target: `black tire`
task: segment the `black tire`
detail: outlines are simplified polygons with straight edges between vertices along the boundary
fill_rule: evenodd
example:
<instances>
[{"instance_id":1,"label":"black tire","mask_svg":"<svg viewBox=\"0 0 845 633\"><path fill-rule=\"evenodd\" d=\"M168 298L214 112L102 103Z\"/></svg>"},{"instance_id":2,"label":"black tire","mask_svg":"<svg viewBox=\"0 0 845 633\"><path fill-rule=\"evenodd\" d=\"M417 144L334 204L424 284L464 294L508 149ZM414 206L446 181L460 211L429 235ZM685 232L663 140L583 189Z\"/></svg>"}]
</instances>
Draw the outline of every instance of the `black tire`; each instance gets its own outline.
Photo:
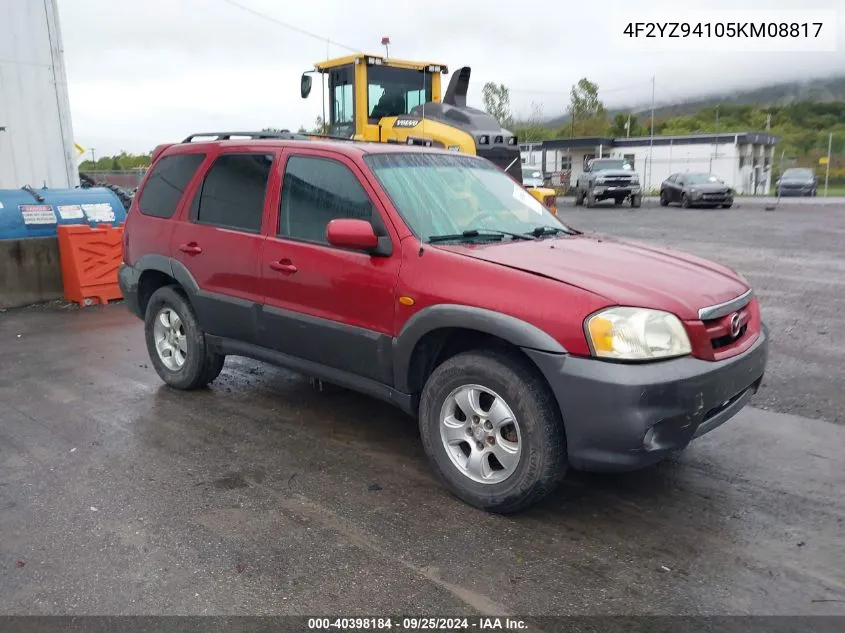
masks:
<instances>
[{"instance_id":1,"label":"black tire","mask_svg":"<svg viewBox=\"0 0 845 633\"><path fill-rule=\"evenodd\" d=\"M634 208L640 208L642 204L642 199L641 195L635 195L631 197L631 207Z\"/></svg>"},{"instance_id":2,"label":"black tire","mask_svg":"<svg viewBox=\"0 0 845 633\"><path fill-rule=\"evenodd\" d=\"M724 204L720 206L724 209L729 209L732 207L732 203L728 204Z\"/></svg>"},{"instance_id":3,"label":"black tire","mask_svg":"<svg viewBox=\"0 0 845 633\"><path fill-rule=\"evenodd\" d=\"M204 387L218 377L222 370L225 360L224 355L211 351L208 347L204 333L200 328L193 310L183 292L175 286L165 286L155 291L149 300L145 315L145 337L149 356L156 371L162 380L171 387L183 390L190 390ZM182 322L187 344L186 362L177 370L172 370L165 366L157 351L153 332L155 320L162 308L169 308L177 314Z\"/></svg>"},{"instance_id":4,"label":"black tire","mask_svg":"<svg viewBox=\"0 0 845 633\"><path fill-rule=\"evenodd\" d=\"M668 198L666 196L665 189L660 192L659 200L660 206L667 207L669 204Z\"/></svg>"},{"instance_id":5,"label":"black tire","mask_svg":"<svg viewBox=\"0 0 845 633\"><path fill-rule=\"evenodd\" d=\"M449 359L437 367L428 379L422 391L419 409L419 426L424 449L436 473L452 493L470 505L492 512L504 514L519 512L535 504L558 487L568 468L564 427L554 395L530 363L508 353L482 350L461 353ZM510 407L520 427L521 456L512 474L499 483L478 483L462 473L449 457L440 436L440 414L444 401L454 389L472 382L491 389L501 396Z\"/></svg>"},{"instance_id":6,"label":"black tire","mask_svg":"<svg viewBox=\"0 0 845 633\"><path fill-rule=\"evenodd\" d=\"M575 194L575 206L581 206L583 203L583 198L581 194L580 190L576 189Z\"/></svg>"},{"instance_id":7,"label":"black tire","mask_svg":"<svg viewBox=\"0 0 845 633\"><path fill-rule=\"evenodd\" d=\"M686 209L692 208L691 207L691 203L688 196L686 194L682 194L681 202L681 206Z\"/></svg>"},{"instance_id":8,"label":"black tire","mask_svg":"<svg viewBox=\"0 0 845 633\"><path fill-rule=\"evenodd\" d=\"M591 190L588 190L585 196L586 200L585 206L588 208L594 208L596 204L595 198Z\"/></svg>"},{"instance_id":9,"label":"black tire","mask_svg":"<svg viewBox=\"0 0 845 633\"><path fill-rule=\"evenodd\" d=\"M617 206L622 205L623 201L624 203L624 198L614 198L614 204Z\"/></svg>"}]
</instances>

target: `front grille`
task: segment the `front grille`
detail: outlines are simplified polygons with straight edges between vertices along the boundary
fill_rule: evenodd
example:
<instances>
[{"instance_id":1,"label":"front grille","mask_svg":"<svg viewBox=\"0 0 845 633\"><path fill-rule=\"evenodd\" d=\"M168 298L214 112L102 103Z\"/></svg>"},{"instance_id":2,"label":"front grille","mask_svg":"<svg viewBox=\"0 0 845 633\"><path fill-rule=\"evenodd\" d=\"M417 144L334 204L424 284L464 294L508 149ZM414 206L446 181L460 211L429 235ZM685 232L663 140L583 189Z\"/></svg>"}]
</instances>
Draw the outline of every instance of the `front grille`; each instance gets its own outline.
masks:
<instances>
[{"instance_id":1,"label":"front grille","mask_svg":"<svg viewBox=\"0 0 845 633\"><path fill-rule=\"evenodd\" d=\"M631 183L631 178L627 177L614 177L612 178L605 178L603 182L598 184L609 186L629 186Z\"/></svg>"},{"instance_id":2,"label":"front grille","mask_svg":"<svg viewBox=\"0 0 845 633\"><path fill-rule=\"evenodd\" d=\"M714 193L704 193L702 196L703 199L708 200L713 200L722 201L727 198L727 193L723 192L718 192Z\"/></svg>"},{"instance_id":3,"label":"front grille","mask_svg":"<svg viewBox=\"0 0 845 633\"><path fill-rule=\"evenodd\" d=\"M713 350L718 350L735 344L743 340L748 330L748 326L751 319L751 314L746 306L736 313L732 313L723 317L715 319L703 321ZM740 325L738 336L731 336L731 321L734 314L738 314Z\"/></svg>"}]
</instances>

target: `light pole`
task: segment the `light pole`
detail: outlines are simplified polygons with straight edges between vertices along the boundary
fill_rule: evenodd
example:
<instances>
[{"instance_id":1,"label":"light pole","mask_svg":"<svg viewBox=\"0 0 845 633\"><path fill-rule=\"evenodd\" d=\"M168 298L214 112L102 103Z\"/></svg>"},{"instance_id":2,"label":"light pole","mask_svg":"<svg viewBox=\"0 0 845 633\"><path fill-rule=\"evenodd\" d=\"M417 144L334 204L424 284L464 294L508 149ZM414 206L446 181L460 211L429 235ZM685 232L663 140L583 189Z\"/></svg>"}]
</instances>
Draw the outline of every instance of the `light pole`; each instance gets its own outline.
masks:
<instances>
[{"instance_id":1,"label":"light pole","mask_svg":"<svg viewBox=\"0 0 845 633\"><path fill-rule=\"evenodd\" d=\"M830 162L832 146L832 137L834 133L830 132L829 137L829 142L828 146L827 159L825 179L825 197L827 197L828 193L829 174L830 168Z\"/></svg>"}]
</instances>

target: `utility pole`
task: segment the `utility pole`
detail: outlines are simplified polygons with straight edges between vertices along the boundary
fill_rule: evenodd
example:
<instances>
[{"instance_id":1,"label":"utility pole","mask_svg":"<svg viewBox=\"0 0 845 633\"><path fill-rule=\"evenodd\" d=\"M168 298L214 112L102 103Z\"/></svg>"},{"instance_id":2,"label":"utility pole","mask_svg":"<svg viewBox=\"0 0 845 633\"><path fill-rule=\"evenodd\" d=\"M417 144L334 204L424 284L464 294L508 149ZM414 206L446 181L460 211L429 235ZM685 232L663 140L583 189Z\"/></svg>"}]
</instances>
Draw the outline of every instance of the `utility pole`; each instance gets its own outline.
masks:
<instances>
[{"instance_id":1,"label":"utility pole","mask_svg":"<svg viewBox=\"0 0 845 633\"><path fill-rule=\"evenodd\" d=\"M652 92L651 115L650 145L649 148L649 163L648 178L647 182L649 191L650 191L653 168L653 143L654 139L655 115L655 75L652 78Z\"/></svg>"},{"instance_id":2,"label":"utility pole","mask_svg":"<svg viewBox=\"0 0 845 633\"><path fill-rule=\"evenodd\" d=\"M832 145L832 138L833 134L831 131L829 134L829 142L828 146L827 159L825 179L825 197L827 197L828 193L829 174L830 168L830 164Z\"/></svg>"},{"instance_id":3,"label":"utility pole","mask_svg":"<svg viewBox=\"0 0 845 633\"><path fill-rule=\"evenodd\" d=\"M626 132L626 137L630 137L631 117L631 113L629 112L627 117Z\"/></svg>"},{"instance_id":4,"label":"utility pole","mask_svg":"<svg viewBox=\"0 0 845 633\"><path fill-rule=\"evenodd\" d=\"M93 162L95 169L96 167L96 163L95 148L90 148L90 152L92 157L92 164Z\"/></svg>"}]
</instances>

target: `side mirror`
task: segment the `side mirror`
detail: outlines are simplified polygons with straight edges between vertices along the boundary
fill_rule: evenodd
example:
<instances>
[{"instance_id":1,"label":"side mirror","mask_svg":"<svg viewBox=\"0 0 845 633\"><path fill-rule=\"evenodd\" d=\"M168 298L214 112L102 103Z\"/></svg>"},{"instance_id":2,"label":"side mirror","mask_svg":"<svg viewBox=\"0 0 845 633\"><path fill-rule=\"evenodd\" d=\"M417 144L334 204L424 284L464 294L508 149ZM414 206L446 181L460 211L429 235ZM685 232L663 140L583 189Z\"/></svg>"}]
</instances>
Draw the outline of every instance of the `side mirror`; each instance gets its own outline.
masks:
<instances>
[{"instance_id":1,"label":"side mirror","mask_svg":"<svg viewBox=\"0 0 845 633\"><path fill-rule=\"evenodd\" d=\"M378 246L379 240L370 222L358 219L344 219L332 219L327 226L327 237L329 244L336 247L367 251L374 249Z\"/></svg>"},{"instance_id":2,"label":"side mirror","mask_svg":"<svg viewBox=\"0 0 845 633\"><path fill-rule=\"evenodd\" d=\"M311 76L307 74L303 74L301 78L301 97L306 99L309 95L312 87L312 80Z\"/></svg>"}]
</instances>

